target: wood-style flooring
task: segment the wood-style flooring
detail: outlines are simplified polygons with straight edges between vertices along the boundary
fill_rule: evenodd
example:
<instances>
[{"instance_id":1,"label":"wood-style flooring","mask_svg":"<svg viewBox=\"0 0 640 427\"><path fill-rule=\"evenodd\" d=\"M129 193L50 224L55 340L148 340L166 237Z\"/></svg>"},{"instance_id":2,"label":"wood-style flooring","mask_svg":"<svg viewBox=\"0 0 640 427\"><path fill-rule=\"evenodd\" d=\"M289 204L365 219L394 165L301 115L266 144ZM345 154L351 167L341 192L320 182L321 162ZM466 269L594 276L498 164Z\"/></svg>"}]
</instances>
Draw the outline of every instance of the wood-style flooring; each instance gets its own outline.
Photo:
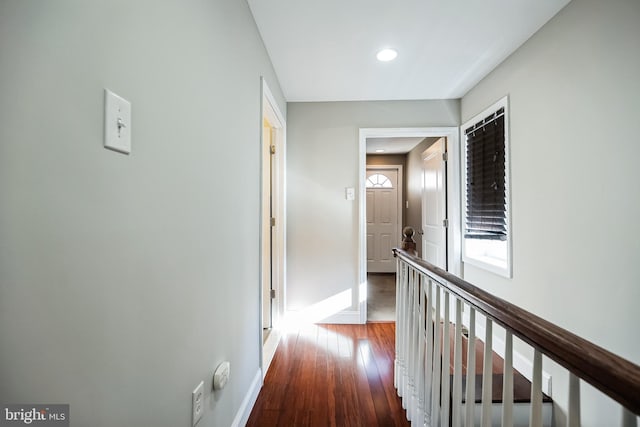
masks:
<instances>
[{"instance_id":1,"label":"wood-style flooring","mask_svg":"<svg viewBox=\"0 0 640 427\"><path fill-rule=\"evenodd\" d=\"M305 325L298 331L283 334L261 391L246 426L282 426L291 427L316 426L321 427L334 426L338 427L357 426L367 427L380 426L410 426L393 384L395 336L395 323L370 323L363 325Z\"/></svg>"}]
</instances>

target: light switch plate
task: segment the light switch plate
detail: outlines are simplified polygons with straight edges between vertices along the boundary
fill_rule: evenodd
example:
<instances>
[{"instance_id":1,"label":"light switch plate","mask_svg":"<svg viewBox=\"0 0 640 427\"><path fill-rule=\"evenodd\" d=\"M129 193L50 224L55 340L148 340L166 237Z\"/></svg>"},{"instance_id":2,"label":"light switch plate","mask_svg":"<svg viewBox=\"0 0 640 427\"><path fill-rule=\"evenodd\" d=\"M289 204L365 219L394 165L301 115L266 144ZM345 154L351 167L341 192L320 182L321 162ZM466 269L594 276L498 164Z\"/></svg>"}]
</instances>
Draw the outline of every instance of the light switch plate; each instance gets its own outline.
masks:
<instances>
[{"instance_id":1,"label":"light switch plate","mask_svg":"<svg viewBox=\"0 0 640 427\"><path fill-rule=\"evenodd\" d=\"M202 417L204 410L204 383L202 380L192 392L192 426L195 426Z\"/></svg>"},{"instance_id":2,"label":"light switch plate","mask_svg":"<svg viewBox=\"0 0 640 427\"><path fill-rule=\"evenodd\" d=\"M105 89L105 111L104 146L109 149L126 154L131 153L131 103L108 89Z\"/></svg>"},{"instance_id":3,"label":"light switch plate","mask_svg":"<svg viewBox=\"0 0 640 427\"><path fill-rule=\"evenodd\" d=\"M348 187L346 188L345 189L345 196L346 200L355 200L355 188L353 187Z\"/></svg>"}]
</instances>

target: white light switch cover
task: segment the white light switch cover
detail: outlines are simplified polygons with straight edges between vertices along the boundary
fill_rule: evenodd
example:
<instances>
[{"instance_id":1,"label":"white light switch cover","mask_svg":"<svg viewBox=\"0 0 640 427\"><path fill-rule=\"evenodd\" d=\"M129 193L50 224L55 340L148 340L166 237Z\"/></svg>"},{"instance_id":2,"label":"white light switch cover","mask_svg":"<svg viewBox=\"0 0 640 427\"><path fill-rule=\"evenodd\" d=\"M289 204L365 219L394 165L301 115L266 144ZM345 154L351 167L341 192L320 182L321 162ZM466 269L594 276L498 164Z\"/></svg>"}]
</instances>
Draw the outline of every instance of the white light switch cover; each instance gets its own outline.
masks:
<instances>
[{"instance_id":1,"label":"white light switch cover","mask_svg":"<svg viewBox=\"0 0 640 427\"><path fill-rule=\"evenodd\" d=\"M346 200L355 200L355 188L353 187L348 187L346 188L345 189L345 196Z\"/></svg>"},{"instance_id":2,"label":"white light switch cover","mask_svg":"<svg viewBox=\"0 0 640 427\"><path fill-rule=\"evenodd\" d=\"M131 106L130 102L105 88L105 116L104 145L105 147L125 154L129 154L131 150Z\"/></svg>"}]
</instances>

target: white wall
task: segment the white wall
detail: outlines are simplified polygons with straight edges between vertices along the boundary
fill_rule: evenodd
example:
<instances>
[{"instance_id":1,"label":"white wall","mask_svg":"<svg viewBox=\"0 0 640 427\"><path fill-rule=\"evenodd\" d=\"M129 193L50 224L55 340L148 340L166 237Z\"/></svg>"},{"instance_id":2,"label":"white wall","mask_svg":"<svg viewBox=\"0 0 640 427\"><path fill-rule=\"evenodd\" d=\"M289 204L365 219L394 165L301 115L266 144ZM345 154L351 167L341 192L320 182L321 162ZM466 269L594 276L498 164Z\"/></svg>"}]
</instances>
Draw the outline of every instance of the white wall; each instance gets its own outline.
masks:
<instances>
[{"instance_id":1,"label":"white wall","mask_svg":"<svg viewBox=\"0 0 640 427\"><path fill-rule=\"evenodd\" d=\"M574 0L525 44L462 99L462 118L464 122L506 94L510 97L513 250L513 280L508 280L465 265L465 278L495 294L515 303L640 365L640 344L637 327L640 323L640 270L638 264L640 252L640 190L638 114L640 110L640 3L636 0L605 2L594 0ZM583 407L583 426L614 425L618 410L601 400L592 401L589 396ZM550 366L554 373L554 398L564 407L564 378Z\"/></svg>"},{"instance_id":2,"label":"white wall","mask_svg":"<svg viewBox=\"0 0 640 427\"><path fill-rule=\"evenodd\" d=\"M451 126L459 124L459 100L438 101L334 102L322 103L288 103L287 166L287 216L288 220L287 241L287 309L291 311L304 311L337 295L344 297L323 312L327 314L343 308L352 313L357 310L358 262L358 201L345 201L345 187L358 188L359 128Z\"/></svg>"},{"instance_id":3,"label":"white wall","mask_svg":"<svg viewBox=\"0 0 640 427\"><path fill-rule=\"evenodd\" d=\"M261 75L265 75L284 112L286 105L246 2L237 0L139 1L8 0L0 2L0 298L0 402L71 404L71 426L191 426L191 392L200 380L205 380L206 410L200 426L230 426L259 368L259 258ZM105 86L133 102L132 153L128 156L103 149L103 90ZM231 360L231 379L225 390L211 394L213 368L223 360Z\"/></svg>"}]
</instances>

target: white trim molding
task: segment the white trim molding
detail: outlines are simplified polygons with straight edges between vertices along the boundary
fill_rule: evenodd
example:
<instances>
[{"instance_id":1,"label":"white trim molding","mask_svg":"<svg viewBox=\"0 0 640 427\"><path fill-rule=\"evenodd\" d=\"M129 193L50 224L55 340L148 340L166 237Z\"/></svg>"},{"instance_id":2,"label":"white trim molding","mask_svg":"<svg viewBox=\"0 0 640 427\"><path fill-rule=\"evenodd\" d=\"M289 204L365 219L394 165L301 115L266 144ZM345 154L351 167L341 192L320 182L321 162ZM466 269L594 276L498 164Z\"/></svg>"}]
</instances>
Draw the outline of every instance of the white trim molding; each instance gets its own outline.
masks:
<instances>
[{"instance_id":1,"label":"white trim molding","mask_svg":"<svg viewBox=\"0 0 640 427\"><path fill-rule=\"evenodd\" d=\"M466 137L464 133L466 129L494 113L504 107L504 135L505 157L505 210L506 241L495 241L472 239L466 239L462 232L462 261L507 278L513 278L512 245L511 197L510 157L509 96L505 96L487 108L462 124L460 128L461 148L460 153L462 166L460 180L464 189L461 193L462 207L464 211L467 203L466 181L467 177L466 162ZM462 215L462 229L465 230L466 215Z\"/></svg>"},{"instance_id":2,"label":"white trim molding","mask_svg":"<svg viewBox=\"0 0 640 427\"><path fill-rule=\"evenodd\" d=\"M272 329L277 329L282 321L285 313L286 301L286 157L286 121L264 77L261 77L260 127L260 142L259 146L262 150L263 132L263 118L267 118L275 130L275 138L273 143L276 147L276 152L274 156L274 167L276 171L273 186L276 202L274 209L274 216L276 220L276 225L273 230L275 239L272 251L276 252L275 261L273 267L274 285L276 292L276 297L273 304L273 310ZM259 325L258 336L260 351L261 370L266 373L270 362L274 356L280 335L276 332L272 338L276 342L263 343L263 323L262 314L259 312ZM261 278L259 294L259 307L262 307L263 290ZM262 279L262 248L260 256L260 276ZM260 219L260 230L265 226Z\"/></svg>"},{"instance_id":3,"label":"white trim molding","mask_svg":"<svg viewBox=\"0 0 640 427\"><path fill-rule=\"evenodd\" d=\"M230 427L241 427L246 425L261 388L263 377L259 368L249 388L249 389L242 402Z\"/></svg>"},{"instance_id":4,"label":"white trim molding","mask_svg":"<svg viewBox=\"0 0 640 427\"><path fill-rule=\"evenodd\" d=\"M276 351L282 334L281 330L279 328L273 327L270 332L263 346L262 374L263 379L267 373Z\"/></svg>"}]
</instances>

